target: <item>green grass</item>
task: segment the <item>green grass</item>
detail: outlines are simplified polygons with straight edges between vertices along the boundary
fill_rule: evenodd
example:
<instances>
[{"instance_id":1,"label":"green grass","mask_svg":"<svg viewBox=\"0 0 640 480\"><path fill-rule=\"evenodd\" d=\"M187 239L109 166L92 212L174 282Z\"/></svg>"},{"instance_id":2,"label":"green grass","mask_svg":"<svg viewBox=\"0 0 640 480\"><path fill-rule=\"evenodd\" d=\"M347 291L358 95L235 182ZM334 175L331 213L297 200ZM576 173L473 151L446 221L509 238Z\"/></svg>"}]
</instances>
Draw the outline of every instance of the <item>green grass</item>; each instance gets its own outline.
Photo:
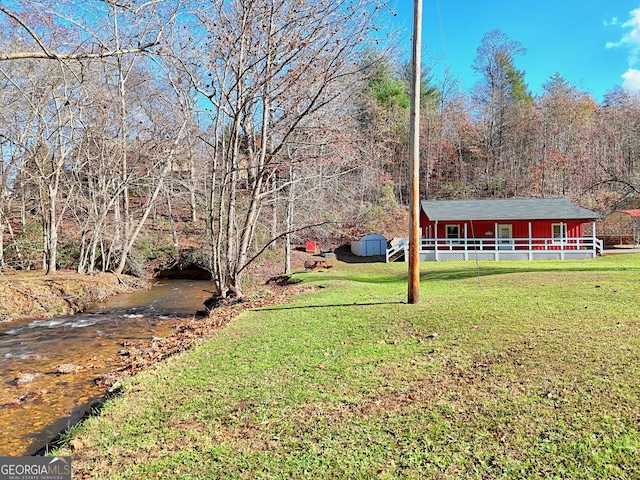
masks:
<instances>
[{"instance_id":1,"label":"green grass","mask_svg":"<svg viewBox=\"0 0 640 480\"><path fill-rule=\"evenodd\" d=\"M245 313L202 345L124 383L122 394L72 434L83 445L73 452L74 467L100 478L484 478L575 478L611 479L640 478L640 256L626 255L578 261L422 263L421 304L406 305L406 264L339 264L330 272L299 274L306 284L324 288L297 296L289 304ZM56 454L69 454L63 447Z\"/></svg>"}]
</instances>

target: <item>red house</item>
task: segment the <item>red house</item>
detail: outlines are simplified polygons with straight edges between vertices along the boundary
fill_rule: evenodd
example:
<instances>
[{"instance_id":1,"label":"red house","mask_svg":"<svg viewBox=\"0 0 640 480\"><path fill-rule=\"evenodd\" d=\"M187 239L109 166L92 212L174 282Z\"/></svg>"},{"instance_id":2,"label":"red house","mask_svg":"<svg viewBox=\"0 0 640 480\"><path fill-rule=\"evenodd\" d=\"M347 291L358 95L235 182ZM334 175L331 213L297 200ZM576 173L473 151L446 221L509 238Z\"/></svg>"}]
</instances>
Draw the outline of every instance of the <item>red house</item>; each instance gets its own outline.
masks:
<instances>
[{"instance_id":1,"label":"red house","mask_svg":"<svg viewBox=\"0 0 640 480\"><path fill-rule=\"evenodd\" d=\"M571 259L595 257L602 252L602 243L595 235L595 220L601 217L595 212L574 205L566 198L537 198L526 199L422 201L420 223L422 235L420 250L421 261L438 260L523 260L546 259ZM408 241L403 239L387 250L387 261L392 261L403 256L407 258ZM592 222L590 236L584 237L583 225Z\"/></svg>"}]
</instances>

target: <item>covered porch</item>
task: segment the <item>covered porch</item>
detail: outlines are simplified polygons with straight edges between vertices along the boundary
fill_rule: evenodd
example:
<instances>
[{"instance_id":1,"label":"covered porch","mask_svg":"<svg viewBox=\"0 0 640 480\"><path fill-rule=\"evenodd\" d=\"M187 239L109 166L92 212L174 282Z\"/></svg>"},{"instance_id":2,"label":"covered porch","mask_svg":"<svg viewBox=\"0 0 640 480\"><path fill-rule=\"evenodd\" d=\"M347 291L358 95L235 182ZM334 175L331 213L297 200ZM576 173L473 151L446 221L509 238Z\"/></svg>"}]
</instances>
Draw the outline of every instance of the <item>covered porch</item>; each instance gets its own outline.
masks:
<instances>
[{"instance_id":1,"label":"covered porch","mask_svg":"<svg viewBox=\"0 0 640 480\"><path fill-rule=\"evenodd\" d=\"M507 239L496 237L478 239L466 237L454 240L431 238L421 238L420 245L420 261L446 261L491 260L495 261L504 260L557 260L593 258L602 254L603 248L603 241L593 236L591 237L567 237L560 240L556 238L513 238ZM402 259L407 260L409 244L407 238L402 238L392 244L386 251L386 263Z\"/></svg>"}]
</instances>

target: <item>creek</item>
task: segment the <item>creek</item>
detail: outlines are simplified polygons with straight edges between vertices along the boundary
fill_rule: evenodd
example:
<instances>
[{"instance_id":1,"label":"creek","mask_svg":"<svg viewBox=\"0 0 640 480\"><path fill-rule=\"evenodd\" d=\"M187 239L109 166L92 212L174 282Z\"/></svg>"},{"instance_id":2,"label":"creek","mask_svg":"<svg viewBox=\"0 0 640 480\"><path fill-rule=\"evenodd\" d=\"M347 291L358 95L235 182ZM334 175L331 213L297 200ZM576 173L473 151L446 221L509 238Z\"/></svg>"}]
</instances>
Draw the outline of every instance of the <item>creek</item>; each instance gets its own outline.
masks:
<instances>
[{"instance_id":1,"label":"creek","mask_svg":"<svg viewBox=\"0 0 640 480\"><path fill-rule=\"evenodd\" d=\"M211 282L188 280L161 280L149 290L119 295L98 303L82 314L44 319L28 319L0 323L0 456L17 456L34 454L44 447L62 431L76 423L106 394L105 387L95 383L98 377L117 368L123 362L120 354L127 342L147 341L170 334L176 326L202 308L203 301L210 296ZM16 378L26 379L25 383L16 384Z\"/></svg>"}]
</instances>

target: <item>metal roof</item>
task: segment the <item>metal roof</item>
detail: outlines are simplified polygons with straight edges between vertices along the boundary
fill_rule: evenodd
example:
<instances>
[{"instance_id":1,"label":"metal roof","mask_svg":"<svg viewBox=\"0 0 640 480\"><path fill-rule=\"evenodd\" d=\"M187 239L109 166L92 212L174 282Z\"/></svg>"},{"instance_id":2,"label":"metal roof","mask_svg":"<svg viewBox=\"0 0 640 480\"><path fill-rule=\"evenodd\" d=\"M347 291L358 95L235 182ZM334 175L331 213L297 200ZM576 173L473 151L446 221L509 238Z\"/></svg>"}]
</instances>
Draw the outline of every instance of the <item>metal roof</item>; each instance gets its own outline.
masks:
<instances>
[{"instance_id":1,"label":"metal roof","mask_svg":"<svg viewBox=\"0 0 640 480\"><path fill-rule=\"evenodd\" d=\"M618 210L611 212L606 216L605 220L609 221L618 222L628 222L634 220L640 219L640 209L627 209L625 210Z\"/></svg>"},{"instance_id":2,"label":"metal roof","mask_svg":"<svg viewBox=\"0 0 640 480\"><path fill-rule=\"evenodd\" d=\"M443 200L421 201L421 208L431 221L456 220L462 221L467 220L573 220L578 219L593 220L601 217L598 213L572 204L567 198L532 198L528 199L467 200Z\"/></svg>"},{"instance_id":3,"label":"metal roof","mask_svg":"<svg viewBox=\"0 0 640 480\"><path fill-rule=\"evenodd\" d=\"M626 209L621 211L629 215L632 219L639 218L640 218L640 209Z\"/></svg>"}]
</instances>

